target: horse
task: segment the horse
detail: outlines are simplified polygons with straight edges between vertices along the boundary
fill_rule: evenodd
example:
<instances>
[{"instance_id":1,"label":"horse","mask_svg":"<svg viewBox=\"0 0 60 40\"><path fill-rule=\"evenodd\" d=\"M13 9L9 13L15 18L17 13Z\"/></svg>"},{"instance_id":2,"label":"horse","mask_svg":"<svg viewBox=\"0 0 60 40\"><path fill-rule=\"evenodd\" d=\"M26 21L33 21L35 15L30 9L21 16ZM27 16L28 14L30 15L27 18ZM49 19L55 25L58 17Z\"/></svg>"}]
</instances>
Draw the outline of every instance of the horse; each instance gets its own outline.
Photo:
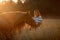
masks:
<instances>
[{"instance_id":1,"label":"horse","mask_svg":"<svg viewBox=\"0 0 60 40\"><path fill-rule=\"evenodd\" d=\"M29 24L30 28L31 30L31 28L35 30L36 29L36 25L34 21L30 15L26 12L14 11L10 12L4 12L0 13L0 32L6 36L8 38L5 40L10 40L10 37L8 36L10 33L11 38L15 31L16 33L16 31L20 32L22 28L23 29L25 26L24 27L25 23Z\"/></svg>"},{"instance_id":2,"label":"horse","mask_svg":"<svg viewBox=\"0 0 60 40\"><path fill-rule=\"evenodd\" d=\"M10 12L4 12L0 13L0 33L1 31L3 35L4 34L7 38L6 40L11 40L8 38L11 38L7 35L11 34L9 35L12 36L13 33L17 31L20 32L22 28L23 29L25 26L24 27L25 23L29 24L30 28L31 30L31 28L35 30L36 29L36 25L34 21L30 15L26 12L14 11Z\"/></svg>"}]
</instances>

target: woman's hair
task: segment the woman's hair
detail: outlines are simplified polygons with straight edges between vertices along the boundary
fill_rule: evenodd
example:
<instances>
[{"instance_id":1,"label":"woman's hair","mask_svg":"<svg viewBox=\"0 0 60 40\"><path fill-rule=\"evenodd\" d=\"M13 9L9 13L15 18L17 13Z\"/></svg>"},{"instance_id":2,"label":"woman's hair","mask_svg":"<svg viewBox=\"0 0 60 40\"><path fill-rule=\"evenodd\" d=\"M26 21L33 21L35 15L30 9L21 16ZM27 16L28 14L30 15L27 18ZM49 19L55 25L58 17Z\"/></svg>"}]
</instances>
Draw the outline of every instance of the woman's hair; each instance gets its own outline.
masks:
<instances>
[{"instance_id":1,"label":"woman's hair","mask_svg":"<svg viewBox=\"0 0 60 40\"><path fill-rule=\"evenodd\" d=\"M40 10L35 9L37 10L34 10L34 15L40 16L41 15L39 11Z\"/></svg>"}]
</instances>

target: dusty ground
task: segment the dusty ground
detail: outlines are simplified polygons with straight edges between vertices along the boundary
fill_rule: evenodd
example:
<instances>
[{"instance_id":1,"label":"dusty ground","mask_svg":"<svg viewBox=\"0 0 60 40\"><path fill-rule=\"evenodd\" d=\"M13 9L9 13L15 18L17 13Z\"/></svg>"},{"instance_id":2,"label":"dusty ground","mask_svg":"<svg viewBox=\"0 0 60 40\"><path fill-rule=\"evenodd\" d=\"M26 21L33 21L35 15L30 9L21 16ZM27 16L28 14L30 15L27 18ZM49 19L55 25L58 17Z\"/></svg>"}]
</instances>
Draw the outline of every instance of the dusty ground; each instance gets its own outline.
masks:
<instances>
[{"instance_id":1,"label":"dusty ground","mask_svg":"<svg viewBox=\"0 0 60 40\"><path fill-rule=\"evenodd\" d=\"M40 27L35 30L37 31L35 31L32 29L31 31L27 29L22 30L22 32L21 33L17 33L17 31L13 37L13 40L60 40L60 19L43 19L42 23Z\"/></svg>"}]
</instances>

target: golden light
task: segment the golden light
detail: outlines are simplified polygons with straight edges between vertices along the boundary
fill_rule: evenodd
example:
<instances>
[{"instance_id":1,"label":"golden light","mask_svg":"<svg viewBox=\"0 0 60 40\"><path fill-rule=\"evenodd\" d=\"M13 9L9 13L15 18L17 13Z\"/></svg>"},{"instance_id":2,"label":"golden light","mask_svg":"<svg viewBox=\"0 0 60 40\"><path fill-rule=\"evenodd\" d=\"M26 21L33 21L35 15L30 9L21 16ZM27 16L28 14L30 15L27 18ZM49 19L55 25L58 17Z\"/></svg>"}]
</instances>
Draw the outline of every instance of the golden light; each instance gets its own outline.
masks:
<instances>
[{"instance_id":1,"label":"golden light","mask_svg":"<svg viewBox=\"0 0 60 40\"><path fill-rule=\"evenodd\" d=\"M1 0L0 0L0 3L4 2L7 2L11 0ZM17 0L12 0L15 4L16 3L19 1ZM4 4L5 3L3 3L3 4Z\"/></svg>"},{"instance_id":2,"label":"golden light","mask_svg":"<svg viewBox=\"0 0 60 40\"><path fill-rule=\"evenodd\" d=\"M17 0L11 0L16 3L19 1Z\"/></svg>"},{"instance_id":3,"label":"golden light","mask_svg":"<svg viewBox=\"0 0 60 40\"><path fill-rule=\"evenodd\" d=\"M0 2L6 1L10 1L8 0L0 0Z\"/></svg>"},{"instance_id":4,"label":"golden light","mask_svg":"<svg viewBox=\"0 0 60 40\"><path fill-rule=\"evenodd\" d=\"M8 1L10 0L6 0L4 1Z\"/></svg>"},{"instance_id":5,"label":"golden light","mask_svg":"<svg viewBox=\"0 0 60 40\"><path fill-rule=\"evenodd\" d=\"M8 0L0 0L0 3L5 4L5 2L10 1Z\"/></svg>"},{"instance_id":6,"label":"golden light","mask_svg":"<svg viewBox=\"0 0 60 40\"><path fill-rule=\"evenodd\" d=\"M0 0L0 3L4 1L2 0Z\"/></svg>"},{"instance_id":7,"label":"golden light","mask_svg":"<svg viewBox=\"0 0 60 40\"><path fill-rule=\"evenodd\" d=\"M25 3L26 0L19 0L23 3Z\"/></svg>"}]
</instances>

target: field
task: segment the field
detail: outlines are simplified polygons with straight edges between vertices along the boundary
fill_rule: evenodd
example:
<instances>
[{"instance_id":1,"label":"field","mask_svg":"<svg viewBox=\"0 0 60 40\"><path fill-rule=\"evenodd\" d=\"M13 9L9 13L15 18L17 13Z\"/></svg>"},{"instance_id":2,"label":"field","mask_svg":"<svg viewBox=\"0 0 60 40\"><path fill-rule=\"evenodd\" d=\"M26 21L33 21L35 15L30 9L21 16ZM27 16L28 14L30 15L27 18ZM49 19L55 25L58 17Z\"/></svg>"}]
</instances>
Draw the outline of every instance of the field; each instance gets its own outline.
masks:
<instances>
[{"instance_id":1,"label":"field","mask_svg":"<svg viewBox=\"0 0 60 40\"><path fill-rule=\"evenodd\" d=\"M34 29L31 30L27 29L27 28L22 30L22 32L21 33L17 32L15 34L13 37L14 40L60 40L60 19L43 19L41 26L36 29L36 31L32 30ZM27 24L26 26L28 27Z\"/></svg>"}]
</instances>

